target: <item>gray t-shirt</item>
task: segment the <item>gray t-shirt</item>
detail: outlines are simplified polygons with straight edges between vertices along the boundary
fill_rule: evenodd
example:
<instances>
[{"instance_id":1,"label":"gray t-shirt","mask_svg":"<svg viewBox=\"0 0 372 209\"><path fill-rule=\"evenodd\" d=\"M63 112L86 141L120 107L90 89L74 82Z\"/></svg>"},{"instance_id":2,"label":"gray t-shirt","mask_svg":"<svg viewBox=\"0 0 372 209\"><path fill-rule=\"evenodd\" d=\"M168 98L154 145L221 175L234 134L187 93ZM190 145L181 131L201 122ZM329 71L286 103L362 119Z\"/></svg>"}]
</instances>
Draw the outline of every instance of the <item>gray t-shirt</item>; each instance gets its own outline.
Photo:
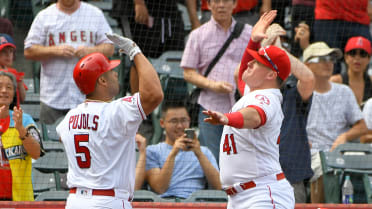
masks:
<instances>
[{"instance_id":1,"label":"gray t-shirt","mask_svg":"<svg viewBox=\"0 0 372 209\"><path fill-rule=\"evenodd\" d=\"M319 93L314 90L312 104L308 118L306 130L307 130L308 138L312 144L311 153L314 153L320 151L329 151L333 143L339 135L349 130L352 125L364 118L352 91L348 86L341 84L331 83L331 90L325 93Z\"/></svg>"},{"instance_id":2,"label":"gray t-shirt","mask_svg":"<svg viewBox=\"0 0 372 209\"><path fill-rule=\"evenodd\" d=\"M363 108L363 113L364 119L368 129L371 130L372 130L372 98L370 98L365 104Z\"/></svg>"}]
</instances>

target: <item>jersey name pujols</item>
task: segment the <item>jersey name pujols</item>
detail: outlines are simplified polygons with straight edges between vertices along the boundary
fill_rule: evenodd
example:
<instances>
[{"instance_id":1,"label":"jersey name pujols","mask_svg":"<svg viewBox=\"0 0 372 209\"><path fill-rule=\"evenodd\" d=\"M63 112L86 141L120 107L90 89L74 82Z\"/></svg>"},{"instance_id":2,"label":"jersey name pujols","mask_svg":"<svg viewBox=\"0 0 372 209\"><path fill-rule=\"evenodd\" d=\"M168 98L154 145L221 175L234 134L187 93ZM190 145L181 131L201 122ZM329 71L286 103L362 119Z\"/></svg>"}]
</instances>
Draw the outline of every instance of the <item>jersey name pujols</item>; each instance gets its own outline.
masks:
<instances>
[{"instance_id":1,"label":"jersey name pujols","mask_svg":"<svg viewBox=\"0 0 372 209\"><path fill-rule=\"evenodd\" d=\"M96 131L98 128L98 124L99 116L97 115L93 115L82 113L83 114L74 115L70 116L69 121L69 130L74 129L83 129L92 130Z\"/></svg>"}]
</instances>

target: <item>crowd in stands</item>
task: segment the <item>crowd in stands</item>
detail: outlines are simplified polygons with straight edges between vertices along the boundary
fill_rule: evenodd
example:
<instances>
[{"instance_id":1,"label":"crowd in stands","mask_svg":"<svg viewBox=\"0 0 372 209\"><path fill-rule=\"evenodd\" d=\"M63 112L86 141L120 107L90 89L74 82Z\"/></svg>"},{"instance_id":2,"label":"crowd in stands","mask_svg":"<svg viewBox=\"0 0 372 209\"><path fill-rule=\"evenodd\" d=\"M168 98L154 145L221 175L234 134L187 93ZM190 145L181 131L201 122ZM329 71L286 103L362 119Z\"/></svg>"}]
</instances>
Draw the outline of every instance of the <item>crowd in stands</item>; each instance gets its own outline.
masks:
<instances>
[{"instance_id":1,"label":"crowd in stands","mask_svg":"<svg viewBox=\"0 0 372 209\"><path fill-rule=\"evenodd\" d=\"M219 173L219 157L220 143L223 127L206 123L203 111L212 110L228 113L239 98L251 89L242 80L241 68L246 69L248 63L240 62L251 37L253 27L261 15L273 9L278 9L280 14L285 14L284 4L292 11L289 17L279 17L262 36L263 41L254 46L254 50L271 45L285 49L291 61L291 74L283 83L280 90L283 96L282 107L284 118L281 128L279 148L281 168L294 190L296 203L324 203L324 199L321 163L319 152L332 152L338 145L346 143L372 143L372 74L368 71L372 53L370 25L372 17L372 4L367 0L294 0L281 4L274 0L126 0L112 0L111 17L118 21L124 35L130 36L139 46L146 57L157 59L166 51L184 51L179 65L183 70L183 80L201 90L198 102L199 106L197 133L193 139L185 137L184 130L190 127L190 113L186 101L180 98L164 100L159 109L160 115L159 124L164 132L159 143L150 144L153 133L145 134L146 130L153 132L153 115L143 121L136 136L138 153L137 160L135 190L151 190L164 199L186 199L196 190L209 189L222 190ZM113 33L102 11L87 1L73 0L57 0L37 14L24 41L24 55L26 59L40 62L40 123L53 124L86 99L85 95L80 92L73 80L73 69L79 59L93 52L99 52L110 58L115 54L114 44L104 35ZM5 18L0 18L0 141L0 200L34 201L31 178L31 159L36 159L44 155L41 135L34 120L20 108L28 93L23 70L13 68L15 51L23 46L15 46L12 22ZM138 92L138 77L135 63L131 63L129 76L130 94ZM192 31L184 30L185 23L178 6L181 2L186 6ZM290 18L291 26L283 25L285 18ZM10 154L9 149L18 149L19 153ZM231 41L221 50L230 37ZM236 34L238 26L243 28ZM8 127L2 126L8 120Z\"/></svg>"}]
</instances>

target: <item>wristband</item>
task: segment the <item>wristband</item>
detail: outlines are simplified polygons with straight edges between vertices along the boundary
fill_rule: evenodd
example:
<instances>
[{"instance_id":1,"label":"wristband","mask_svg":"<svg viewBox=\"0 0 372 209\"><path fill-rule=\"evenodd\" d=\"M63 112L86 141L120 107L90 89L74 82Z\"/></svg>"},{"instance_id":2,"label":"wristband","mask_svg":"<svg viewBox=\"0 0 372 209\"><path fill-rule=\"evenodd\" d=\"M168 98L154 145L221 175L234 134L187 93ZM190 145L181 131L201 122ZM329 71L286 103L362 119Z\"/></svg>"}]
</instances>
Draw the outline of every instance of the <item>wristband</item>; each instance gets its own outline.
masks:
<instances>
[{"instance_id":1,"label":"wristband","mask_svg":"<svg viewBox=\"0 0 372 209\"><path fill-rule=\"evenodd\" d=\"M226 113L225 115L228 119L228 123L227 125L237 128L243 128L244 124L244 118L242 113L240 112L235 112L231 113Z\"/></svg>"},{"instance_id":2,"label":"wristband","mask_svg":"<svg viewBox=\"0 0 372 209\"><path fill-rule=\"evenodd\" d=\"M9 115L5 118L1 118L0 121L0 132L1 134L5 133L8 128L9 128L10 121L10 117Z\"/></svg>"}]
</instances>

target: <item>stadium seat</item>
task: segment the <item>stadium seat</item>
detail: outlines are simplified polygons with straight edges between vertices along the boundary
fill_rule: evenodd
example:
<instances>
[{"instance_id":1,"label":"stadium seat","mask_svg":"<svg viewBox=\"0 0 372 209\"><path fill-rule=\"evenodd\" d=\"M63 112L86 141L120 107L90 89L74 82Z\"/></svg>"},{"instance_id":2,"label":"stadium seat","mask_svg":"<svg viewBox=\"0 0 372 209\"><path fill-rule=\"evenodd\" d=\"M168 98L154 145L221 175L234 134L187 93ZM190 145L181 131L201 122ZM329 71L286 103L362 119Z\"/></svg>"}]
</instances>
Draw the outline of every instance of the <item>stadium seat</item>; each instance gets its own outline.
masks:
<instances>
[{"instance_id":1,"label":"stadium seat","mask_svg":"<svg viewBox=\"0 0 372 209\"><path fill-rule=\"evenodd\" d=\"M50 141L44 141L43 139L43 147L46 152L52 152L50 151L60 152L64 152L64 144L63 146L62 142L58 141L54 141L48 140Z\"/></svg>"},{"instance_id":2,"label":"stadium seat","mask_svg":"<svg viewBox=\"0 0 372 209\"><path fill-rule=\"evenodd\" d=\"M174 202L174 200L172 199L165 199L160 197L155 193L151 191L147 190L136 190L134 193L133 202Z\"/></svg>"},{"instance_id":3,"label":"stadium seat","mask_svg":"<svg viewBox=\"0 0 372 209\"><path fill-rule=\"evenodd\" d=\"M181 67L180 68L180 64L182 57L183 51L166 51L158 58L154 58L150 59L151 62L158 73L159 74L168 74L172 77L181 78L183 78L183 71Z\"/></svg>"},{"instance_id":4,"label":"stadium seat","mask_svg":"<svg viewBox=\"0 0 372 209\"><path fill-rule=\"evenodd\" d=\"M370 175L364 174L363 177L363 183L366 195L367 202L368 204L372 204L372 176Z\"/></svg>"},{"instance_id":5,"label":"stadium seat","mask_svg":"<svg viewBox=\"0 0 372 209\"><path fill-rule=\"evenodd\" d=\"M10 5L10 0L1 0L0 3L0 17L8 18L9 17Z\"/></svg>"},{"instance_id":6,"label":"stadium seat","mask_svg":"<svg viewBox=\"0 0 372 209\"><path fill-rule=\"evenodd\" d=\"M69 194L69 191L46 191L41 193L36 197L35 201L66 201L67 198Z\"/></svg>"},{"instance_id":7,"label":"stadium seat","mask_svg":"<svg viewBox=\"0 0 372 209\"><path fill-rule=\"evenodd\" d=\"M90 4L91 4L99 8L103 11L106 12L106 11L108 12L112 10L112 0L98 0L100 1L94 0L95 1L90 0L86 2Z\"/></svg>"},{"instance_id":8,"label":"stadium seat","mask_svg":"<svg viewBox=\"0 0 372 209\"><path fill-rule=\"evenodd\" d=\"M50 0L31 0L31 1L33 16L36 17L36 16L39 12L41 10L47 7L52 1Z\"/></svg>"},{"instance_id":9,"label":"stadium seat","mask_svg":"<svg viewBox=\"0 0 372 209\"><path fill-rule=\"evenodd\" d=\"M193 192L190 197L182 201L183 202L226 202L228 201L228 197L226 193L224 191L220 190L199 190L194 192Z\"/></svg>"},{"instance_id":10,"label":"stadium seat","mask_svg":"<svg viewBox=\"0 0 372 209\"><path fill-rule=\"evenodd\" d=\"M42 136L44 141L59 141L59 137L56 131L56 128L58 125L63 119L63 116L55 121L55 123L51 124L47 124L41 123L41 125L40 129L41 129L43 134Z\"/></svg>"},{"instance_id":11,"label":"stadium seat","mask_svg":"<svg viewBox=\"0 0 372 209\"><path fill-rule=\"evenodd\" d=\"M333 152L320 152L320 156L322 165L325 199L326 203L341 203L341 190L345 174L350 175L354 188L354 203L366 203L370 197L368 193L370 186L366 180L367 176L372 174L372 152L370 152L371 146L367 145L359 146L361 145L349 143L336 148Z\"/></svg>"},{"instance_id":12,"label":"stadium seat","mask_svg":"<svg viewBox=\"0 0 372 209\"><path fill-rule=\"evenodd\" d=\"M40 104L22 104L20 105L24 113L26 113L30 115L31 115L31 116L35 122L38 122L40 117ZM39 130L40 129L43 128L38 126Z\"/></svg>"},{"instance_id":13,"label":"stadium seat","mask_svg":"<svg viewBox=\"0 0 372 209\"><path fill-rule=\"evenodd\" d=\"M34 168L43 173L53 173L55 178L56 186L56 190L61 190L61 180L60 173L66 173L68 169L68 165L66 153L64 152L46 152L45 155L36 160L32 165L33 167Z\"/></svg>"},{"instance_id":14,"label":"stadium seat","mask_svg":"<svg viewBox=\"0 0 372 209\"><path fill-rule=\"evenodd\" d=\"M34 82L33 78L24 78L23 81L26 85L28 89L29 90L25 93L35 93Z\"/></svg>"},{"instance_id":15,"label":"stadium seat","mask_svg":"<svg viewBox=\"0 0 372 209\"><path fill-rule=\"evenodd\" d=\"M43 173L34 168L32 168L32 179L33 189L35 194L38 193L50 190L55 190L56 188L55 178L53 174L51 173Z\"/></svg>"},{"instance_id":16,"label":"stadium seat","mask_svg":"<svg viewBox=\"0 0 372 209\"><path fill-rule=\"evenodd\" d=\"M344 143L346 144L341 144L336 147L334 151L336 152L345 153L345 151L347 155L352 155L350 154L357 155L367 155L367 154L371 155L372 153L372 144L353 143Z\"/></svg>"}]
</instances>

